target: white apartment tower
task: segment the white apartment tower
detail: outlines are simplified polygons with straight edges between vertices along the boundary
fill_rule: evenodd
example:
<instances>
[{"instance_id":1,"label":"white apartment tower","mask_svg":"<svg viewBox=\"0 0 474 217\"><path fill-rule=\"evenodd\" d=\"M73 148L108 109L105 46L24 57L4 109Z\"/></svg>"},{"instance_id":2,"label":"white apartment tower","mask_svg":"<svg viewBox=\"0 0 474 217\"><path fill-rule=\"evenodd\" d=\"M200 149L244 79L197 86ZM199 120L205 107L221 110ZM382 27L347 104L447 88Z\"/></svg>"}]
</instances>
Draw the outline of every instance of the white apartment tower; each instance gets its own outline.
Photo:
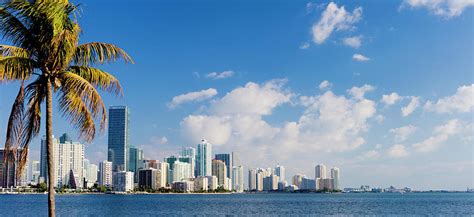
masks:
<instances>
[{"instance_id":1,"label":"white apartment tower","mask_svg":"<svg viewBox=\"0 0 474 217\"><path fill-rule=\"evenodd\" d=\"M212 174L212 157L213 159L212 152L212 145L205 140L204 139L198 144L197 148L196 161L196 171L195 176L211 176Z\"/></svg>"}]
</instances>

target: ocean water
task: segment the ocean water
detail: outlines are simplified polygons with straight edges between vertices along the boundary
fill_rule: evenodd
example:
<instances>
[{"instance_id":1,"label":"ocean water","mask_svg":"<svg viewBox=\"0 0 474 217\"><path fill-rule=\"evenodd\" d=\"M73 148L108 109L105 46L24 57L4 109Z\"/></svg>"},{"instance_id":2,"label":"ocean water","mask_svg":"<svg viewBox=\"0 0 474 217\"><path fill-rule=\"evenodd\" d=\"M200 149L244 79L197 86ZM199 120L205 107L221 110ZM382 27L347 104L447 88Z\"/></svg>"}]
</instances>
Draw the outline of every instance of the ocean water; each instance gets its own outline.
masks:
<instances>
[{"instance_id":1,"label":"ocean water","mask_svg":"<svg viewBox=\"0 0 474 217\"><path fill-rule=\"evenodd\" d=\"M461 216L474 216L474 193L422 193L400 194L373 194L369 193L353 194L275 194L238 194L226 195L168 194L132 195L57 195L57 216L178 216L318 216L322 215L345 216L376 215L405 216L410 215ZM47 216L47 195L0 195L0 216Z\"/></svg>"}]
</instances>

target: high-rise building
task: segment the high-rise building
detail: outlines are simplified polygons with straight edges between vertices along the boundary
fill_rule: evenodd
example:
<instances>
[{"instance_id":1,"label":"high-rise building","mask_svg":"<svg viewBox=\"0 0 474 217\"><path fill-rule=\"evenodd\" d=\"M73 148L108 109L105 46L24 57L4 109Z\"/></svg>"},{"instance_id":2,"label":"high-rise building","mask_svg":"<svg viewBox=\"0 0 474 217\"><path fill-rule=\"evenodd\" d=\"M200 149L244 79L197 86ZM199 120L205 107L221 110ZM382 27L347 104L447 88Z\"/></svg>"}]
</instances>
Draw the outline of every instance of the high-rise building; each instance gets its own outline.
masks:
<instances>
[{"instance_id":1,"label":"high-rise building","mask_svg":"<svg viewBox=\"0 0 474 217\"><path fill-rule=\"evenodd\" d=\"M112 166L112 162L106 161L104 161L99 163L99 186L112 187L113 182L112 181L113 177Z\"/></svg>"},{"instance_id":2,"label":"high-rise building","mask_svg":"<svg viewBox=\"0 0 474 217\"><path fill-rule=\"evenodd\" d=\"M40 179L39 180L40 172L40 162L38 161L31 161L30 170L30 176L29 180L32 184L36 184L39 183Z\"/></svg>"},{"instance_id":3,"label":"high-rise building","mask_svg":"<svg viewBox=\"0 0 474 217\"><path fill-rule=\"evenodd\" d=\"M188 179L192 178L191 168L191 164L189 163L182 162L178 161L176 161L173 166L173 182L180 181L185 180L183 179Z\"/></svg>"},{"instance_id":4,"label":"high-rise building","mask_svg":"<svg viewBox=\"0 0 474 217\"><path fill-rule=\"evenodd\" d=\"M114 172L113 175L113 189L114 191L125 192L129 192L133 190L134 182L134 177L133 172L127 171L122 171L118 172Z\"/></svg>"},{"instance_id":5,"label":"high-rise building","mask_svg":"<svg viewBox=\"0 0 474 217\"><path fill-rule=\"evenodd\" d=\"M305 177L303 177L301 184L301 188L299 189L305 190L309 190L313 191L317 189L317 180L312 179ZM319 177L318 179L320 179Z\"/></svg>"},{"instance_id":6,"label":"high-rise building","mask_svg":"<svg viewBox=\"0 0 474 217\"><path fill-rule=\"evenodd\" d=\"M278 189L278 185L279 177L277 175L273 174L270 174L272 175L263 178L263 190L268 191L276 190Z\"/></svg>"},{"instance_id":7,"label":"high-rise building","mask_svg":"<svg viewBox=\"0 0 474 217\"><path fill-rule=\"evenodd\" d=\"M315 167L315 179L319 178L323 179L327 178L326 173L326 166L322 164L320 164Z\"/></svg>"},{"instance_id":8,"label":"high-rise building","mask_svg":"<svg viewBox=\"0 0 474 217\"><path fill-rule=\"evenodd\" d=\"M272 174L267 169L257 168L253 168L249 170L249 181L248 186L249 184L249 190L254 191L262 191L263 189L263 182L264 178L269 176Z\"/></svg>"},{"instance_id":9,"label":"high-rise building","mask_svg":"<svg viewBox=\"0 0 474 217\"><path fill-rule=\"evenodd\" d=\"M169 174L169 164L165 162L159 162L158 165L158 171L159 169L161 173L160 180L161 187L164 187L169 186L168 178Z\"/></svg>"},{"instance_id":10,"label":"high-rise building","mask_svg":"<svg viewBox=\"0 0 474 217\"><path fill-rule=\"evenodd\" d=\"M283 166L279 165L277 165L274 170L275 172L275 176L276 174L279 178L279 181L284 182L282 181L286 181L285 176L285 168Z\"/></svg>"},{"instance_id":11,"label":"high-rise building","mask_svg":"<svg viewBox=\"0 0 474 217\"><path fill-rule=\"evenodd\" d=\"M142 164L144 157L143 150L136 147L130 147L129 150L129 154L128 171L130 171L134 173L134 182L138 182L138 172L143 166L143 162Z\"/></svg>"},{"instance_id":12,"label":"high-rise building","mask_svg":"<svg viewBox=\"0 0 474 217\"><path fill-rule=\"evenodd\" d=\"M339 168L335 167L334 166L331 170L331 178L333 179L334 183L333 182L333 187L335 190L339 190L341 189L340 186L340 175Z\"/></svg>"},{"instance_id":13,"label":"high-rise building","mask_svg":"<svg viewBox=\"0 0 474 217\"><path fill-rule=\"evenodd\" d=\"M318 182L317 183L318 190L334 190L334 180L331 178L327 178L323 179L317 179Z\"/></svg>"},{"instance_id":14,"label":"high-rise building","mask_svg":"<svg viewBox=\"0 0 474 217\"><path fill-rule=\"evenodd\" d=\"M82 182L84 175L84 145L78 142L73 142L65 132L59 139L53 137L54 163L54 170L55 176L54 185L58 187L62 187L64 185L69 185L70 181L70 177L71 171L76 177L79 181L75 182L77 187L83 187ZM45 136L41 141L41 175L48 181L47 170L47 158L46 141Z\"/></svg>"},{"instance_id":15,"label":"high-rise building","mask_svg":"<svg viewBox=\"0 0 474 217\"><path fill-rule=\"evenodd\" d=\"M192 177L196 177L195 173L196 167L196 149L192 147L182 147L182 149L180 153L180 161L190 163L191 165L192 173ZM190 160L185 160L185 158L187 158Z\"/></svg>"},{"instance_id":16,"label":"high-rise building","mask_svg":"<svg viewBox=\"0 0 474 217\"><path fill-rule=\"evenodd\" d=\"M195 175L198 176L211 176L212 174L212 145L205 140L201 140L201 144L200 142L197 147L196 162L196 171Z\"/></svg>"},{"instance_id":17,"label":"high-rise building","mask_svg":"<svg viewBox=\"0 0 474 217\"><path fill-rule=\"evenodd\" d=\"M26 183L27 177L27 168L24 169L22 174L20 178L17 175L18 164L18 160L14 160L7 162L6 163L4 159L5 149L0 149L0 187L6 188L9 187L22 186L28 184ZM22 150L21 149L16 152L17 156L14 158L19 159L20 156L22 152ZM13 155L12 158L10 159L13 159Z\"/></svg>"},{"instance_id":18,"label":"high-rise building","mask_svg":"<svg viewBox=\"0 0 474 217\"><path fill-rule=\"evenodd\" d=\"M127 106L110 106L109 109L108 137L108 161L112 162L113 166L113 171L123 171L128 170L129 132L129 118L130 114L129 110Z\"/></svg>"},{"instance_id":19,"label":"high-rise building","mask_svg":"<svg viewBox=\"0 0 474 217\"><path fill-rule=\"evenodd\" d=\"M226 176L229 178L231 178L232 174L233 163L232 154L216 154L215 157L216 160L220 160L224 162L226 166L227 170Z\"/></svg>"},{"instance_id":20,"label":"high-rise building","mask_svg":"<svg viewBox=\"0 0 474 217\"><path fill-rule=\"evenodd\" d=\"M232 172L232 179L233 189L237 192L243 192L244 190L244 174L243 167L241 166L234 166Z\"/></svg>"},{"instance_id":21,"label":"high-rise building","mask_svg":"<svg viewBox=\"0 0 474 217\"><path fill-rule=\"evenodd\" d=\"M143 161L142 167L143 169L147 169L151 168L158 169L158 165L159 161L157 160L143 160L142 163Z\"/></svg>"},{"instance_id":22,"label":"high-rise building","mask_svg":"<svg viewBox=\"0 0 474 217\"><path fill-rule=\"evenodd\" d=\"M217 177L218 181L218 185L221 186L225 187L226 181L225 183L227 176L227 168L224 162L220 160L212 160L212 175Z\"/></svg>"},{"instance_id":23,"label":"high-rise building","mask_svg":"<svg viewBox=\"0 0 474 217\"><path fill-rule=\"evenodd\" d=\"M302 186L302 181L305 176L300 174L295 174L297 175L294 175L292 180L292 184L298 187L299 188L303 187Z\"/></svg>"},{"instance_id":24,"label":"high-rise building","mask_svg":"<svg viewBox=\"0 0 474 217\"><path fill-rule=\"evenodd\" d=\"M163 186L161 182L161 171L153 168L148 168L150 169L143 169L139 170L138 186L143 189L158 189Z\"/></svg>"},{"instance_id":25,"label":"high-rise building","mask_svg":"<svg viewBox=\"0 0 474 217\"><path fill-rule=\"evenodd\" d=\"M93 164L89 164L87 170L85 171L87 171L85 175L87 182L87 187L93 187L94 185L98 180L98 169L97 165Z\"/></svg>"},{"instance_id":26,"label":"high-rise building","mask_svg":"<svg viewBox=\"0 0 474 217\"><path fill-rule=\"evenodd\" d=\"M253 169L249 169L248 180L248 188L250 191L254 191L257 190L257 185L256 187L257 181L257 169L255 168L251 168Z\"/></svg>"},{"instance_id":27,"label":"high-rise building","mask_svg":"<svg viewBox=\"0 0 474 217\"><path fill-rule=\"evenodd\" d=\"M242 166L238 152L232 152L232 166Z\"/></svg>"}]
</instances>

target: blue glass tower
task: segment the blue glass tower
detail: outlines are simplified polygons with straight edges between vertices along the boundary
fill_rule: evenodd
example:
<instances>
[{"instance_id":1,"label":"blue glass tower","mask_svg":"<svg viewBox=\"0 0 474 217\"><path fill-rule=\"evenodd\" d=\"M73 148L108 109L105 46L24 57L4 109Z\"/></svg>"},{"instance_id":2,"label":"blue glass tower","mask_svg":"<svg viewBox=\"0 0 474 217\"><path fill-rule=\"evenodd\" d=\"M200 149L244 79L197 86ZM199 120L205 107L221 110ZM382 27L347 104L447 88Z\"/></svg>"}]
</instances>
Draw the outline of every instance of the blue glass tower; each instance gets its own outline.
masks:
<instances>
[{"instance_id":1,"label":"blue glass tower","mask_svg":"<svg viewBox=\"0 0 474 217\"><path fill-rule=\"evenodd\" d=\"M110 106L109 109L108 136L108 161L112 162L113 171L124 171L128 170L128 160L129 138L129 110L127 106Z\"/></svg>"}]
</instances>

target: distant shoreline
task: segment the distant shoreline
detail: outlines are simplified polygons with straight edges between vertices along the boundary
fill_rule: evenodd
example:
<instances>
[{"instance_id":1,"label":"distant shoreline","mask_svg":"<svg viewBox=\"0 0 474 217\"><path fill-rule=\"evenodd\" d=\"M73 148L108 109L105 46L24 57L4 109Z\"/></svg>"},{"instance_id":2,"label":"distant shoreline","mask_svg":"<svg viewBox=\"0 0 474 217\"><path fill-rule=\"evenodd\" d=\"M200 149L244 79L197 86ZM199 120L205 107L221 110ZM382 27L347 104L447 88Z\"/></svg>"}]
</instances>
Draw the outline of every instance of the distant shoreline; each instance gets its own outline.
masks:
<instances>
[{"instance_id":1,"label":"distant shoreline","mask_svg":"<svg viewBox=\"0 0 474 217\"><path fill-rule=\"evenodd\" d=\"M243 192L239 193L235 192L210 193L209 192L203 193L183 192L185 193L170 192L164 193L158 192L154 193L140 192L134 192L130 193L124 192L110 192L106 193L94 192L73 192L61 193L57 192L57 195L235 195L240 195L245 194L249 195L256 194L313 194L413 194L436 193L474 193L474 192L460 191L414 191L412 192L403 193L389 192ZM0 192L0 195L37 195L46 194L48 193L30 192Z\"/></svg>"}]
</instances>

